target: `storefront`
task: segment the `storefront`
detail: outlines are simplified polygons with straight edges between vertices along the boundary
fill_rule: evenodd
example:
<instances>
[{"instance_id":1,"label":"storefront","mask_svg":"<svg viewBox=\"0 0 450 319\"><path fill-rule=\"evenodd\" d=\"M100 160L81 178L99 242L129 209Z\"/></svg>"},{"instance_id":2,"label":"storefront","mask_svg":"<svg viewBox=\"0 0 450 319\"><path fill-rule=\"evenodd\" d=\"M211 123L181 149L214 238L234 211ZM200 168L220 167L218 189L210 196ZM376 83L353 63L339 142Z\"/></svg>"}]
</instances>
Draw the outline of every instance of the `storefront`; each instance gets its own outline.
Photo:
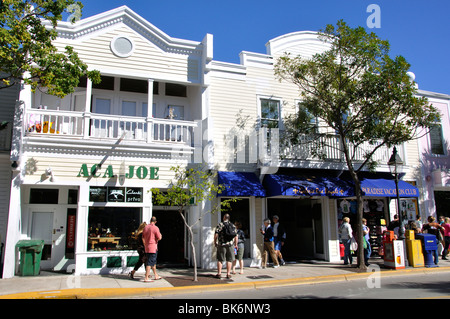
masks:
<instances>
[{"instance_id":1,"label":"storefront","mask_svg":"<svg viewBox=\"0 0 450 319\"><path fill-rule=\"evenodd\" d=\"M28 161L34 163L33 172L27 170L20 188L20 199L12 200L21 212L20 225L20 239L44 239L44 247L41 265L41 269L54 271L73 270L79 274L123 273L132 269L138 258L134 233L143 221L148 223L152 215L156 216L165 240L161 242L161 254L159 259L161 263L182 264L186 263L185 238L184 226L178 212L168 207L152 206L151 188L166 188L171 179L170 163L153 160L144 166L145 162L127 159L117 160L108 160L101 164L95 161L61 159L57 161L49 157L34 157Z\"/></svg>"}]
</instances>

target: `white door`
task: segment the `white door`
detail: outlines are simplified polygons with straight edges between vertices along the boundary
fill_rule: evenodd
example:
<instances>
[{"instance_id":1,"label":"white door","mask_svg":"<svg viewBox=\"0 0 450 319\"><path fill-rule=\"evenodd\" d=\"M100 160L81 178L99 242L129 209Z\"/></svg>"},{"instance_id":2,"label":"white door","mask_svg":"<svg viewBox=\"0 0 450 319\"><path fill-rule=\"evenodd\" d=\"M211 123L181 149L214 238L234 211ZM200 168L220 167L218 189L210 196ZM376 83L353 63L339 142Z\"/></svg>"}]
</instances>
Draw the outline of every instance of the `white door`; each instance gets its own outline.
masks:
<instances>
[{"instance_id":1,"label":"white door","mask_svg":"<svg viewBox=\"0 0 450 319\"><path fill-rule=\"evenodd\" d=\"M42 253L41 269L48 269L52 267L52 255L53 233L53 212L32 212L32 218L31 239L36 240L44 240L44 249Z\"/></svg>"}]
</instances>

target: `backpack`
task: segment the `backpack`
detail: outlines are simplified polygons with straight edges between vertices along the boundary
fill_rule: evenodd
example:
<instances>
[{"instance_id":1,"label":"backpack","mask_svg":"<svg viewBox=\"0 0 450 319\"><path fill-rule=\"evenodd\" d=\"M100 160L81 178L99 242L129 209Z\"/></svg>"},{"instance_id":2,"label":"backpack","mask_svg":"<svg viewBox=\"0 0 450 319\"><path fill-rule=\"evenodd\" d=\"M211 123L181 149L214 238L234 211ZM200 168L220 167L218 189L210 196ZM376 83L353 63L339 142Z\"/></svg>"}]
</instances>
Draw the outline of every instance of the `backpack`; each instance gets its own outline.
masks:
<instances>
[{"instance_id":1,"label":"backpack","mask_svg":"<svg viewBox=\"0 0 450 319\"><path fill-rule=\"evenodd\" d=\"M222 230L223 238L225 242L228 242L235 238L237 234L236 227L230 222L224 222L223 225L224 225Z\"/></svg>"}]
</instances>

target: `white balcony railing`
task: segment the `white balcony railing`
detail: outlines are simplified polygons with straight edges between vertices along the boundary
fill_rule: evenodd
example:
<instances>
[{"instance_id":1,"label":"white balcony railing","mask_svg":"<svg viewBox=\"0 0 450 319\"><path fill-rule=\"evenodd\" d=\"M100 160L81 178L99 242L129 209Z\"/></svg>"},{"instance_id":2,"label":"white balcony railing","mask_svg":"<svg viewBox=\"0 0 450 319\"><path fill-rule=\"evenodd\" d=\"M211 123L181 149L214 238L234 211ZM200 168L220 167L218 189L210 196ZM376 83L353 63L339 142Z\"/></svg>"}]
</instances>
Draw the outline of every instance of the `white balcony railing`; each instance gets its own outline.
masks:
<instances>
[{"instance_id":1,"label":"white balcony railing","mask_svg":"<svg viewBox=\"0 0 450 319\"><path fill-rule=\"evenodd\" d=\"M301 142L295 145L283 143L280 139L279 147L279 151L276 156L271 158L271 148L273 144L271 141L272 136L269 129L266 142L266 149L268 161L272 160L281 161L314 161L337 162L344 162L345 160L340 139L337 135L324 135L311 140L312 137L306 135L301 138ZM366 154L377 146L376 144L363 143L356 149L351 145L349 145L349 150L355 162L363 162L366 158ZM372 156L372 160L380 164L386 164L389 160L393 150L384 145L378 148ZM400 157L404 158L403 148L398 148Z\"/></svg>"},{"instance_id":2,"label":"white balcony railing","mask_svg":"<svg viewBox=\"0 0 450 319\"><path fill-rule=\"evenodd\" d=\"M27 111L24 122L25 128L25 135L32 136L45 136L74 137L92 139L124 139L132 141L149 142L160 142L181 143L191 145L195 129L198 125L197 122L160 119L114 115L65 111L56 110L32 109Z\"/></svg>"}]
</instances>

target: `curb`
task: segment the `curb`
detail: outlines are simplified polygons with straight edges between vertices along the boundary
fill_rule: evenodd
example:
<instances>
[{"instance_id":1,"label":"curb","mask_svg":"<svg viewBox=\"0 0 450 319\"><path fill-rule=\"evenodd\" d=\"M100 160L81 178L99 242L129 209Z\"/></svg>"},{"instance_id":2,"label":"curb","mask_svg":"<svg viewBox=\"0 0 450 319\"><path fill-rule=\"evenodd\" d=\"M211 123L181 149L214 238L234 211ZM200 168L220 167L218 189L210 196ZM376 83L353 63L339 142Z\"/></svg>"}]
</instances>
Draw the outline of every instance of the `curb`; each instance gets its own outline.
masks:
<instances>
[{"instance_id":1,"label":"curb","mask_svg":"<svg viewBox=\"0 0 450 319\"><path fill-rule=\"evenodd\" d=\"M115 298L146 297L183 294L190 293L196 293L210 291L216 291L246 289L258 289L278 286L277 287L317 283L336 282L363 279L367 279L375 273L373 272L365 272L340 275L332 275L294 278L290 279L269 280L265 281L207 285L199 285L179 287L139 288L104 288L72 289L45 291L37 291L5 295L1 295L0 299L92 299ZM427 274L439 272L450 272L450 267L438 267L434 268L419 268L395 270L384 270L380 272L381 277L401 276L411 274Z\"/></svg>"}]
</instances>

